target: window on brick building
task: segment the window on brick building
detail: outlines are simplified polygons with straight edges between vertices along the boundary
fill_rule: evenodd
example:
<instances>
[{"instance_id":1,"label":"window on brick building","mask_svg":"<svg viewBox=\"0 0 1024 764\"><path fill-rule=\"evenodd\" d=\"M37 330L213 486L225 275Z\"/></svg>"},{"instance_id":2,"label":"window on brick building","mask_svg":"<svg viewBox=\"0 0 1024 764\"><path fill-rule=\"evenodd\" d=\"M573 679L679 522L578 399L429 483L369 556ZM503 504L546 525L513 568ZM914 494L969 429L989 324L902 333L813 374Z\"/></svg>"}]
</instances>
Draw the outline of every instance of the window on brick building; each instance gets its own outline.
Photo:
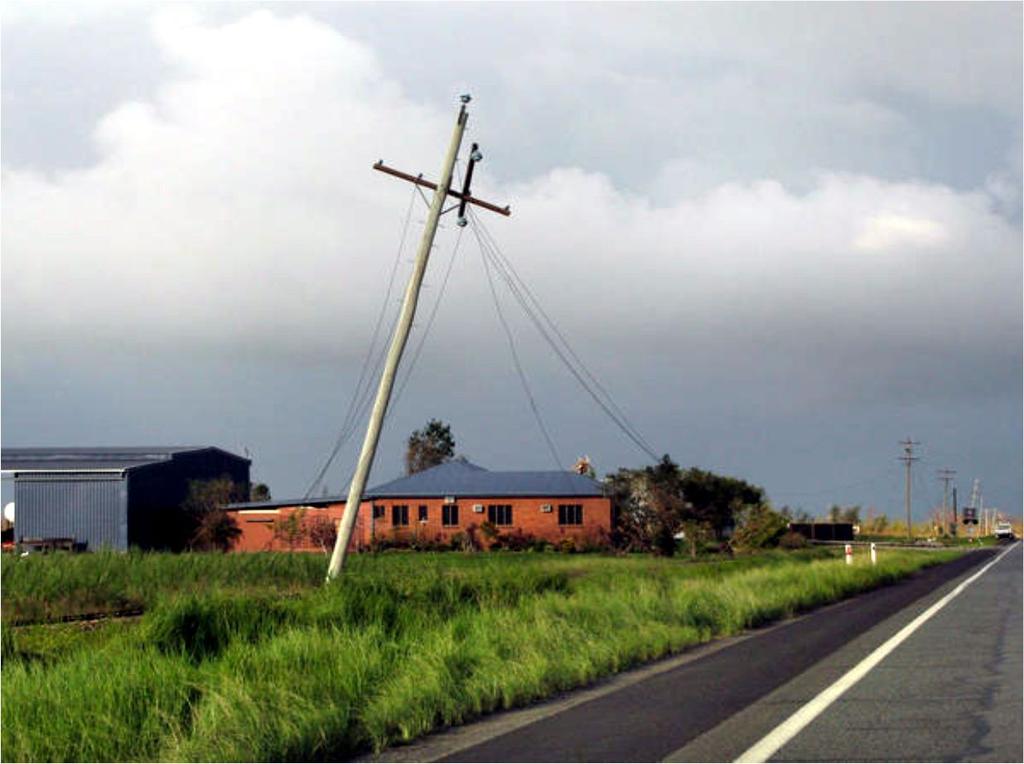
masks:
<instances>
[{"instance_id":1,"label":"window on brick building","mask_svg":"<svg viewBox=\"0 0 1024 764\"><path fill-rule=\"evenodd\" d=\"M380 505L374 505L372 509L373 519L376 520L383 519L385 516L385 507Z\"/></svg>"},{"instance_id":2,"label":"window on brick building","mask_svg":"<svg viewBox=\"0 0 1024 764\"><path fill-rule=\"evenodd\" d=\"M583 525L583 509L582 505L576 504L560 504L558 507L558 521L559 525Z\"/></svg>"},{"instance_id":3,"label":"window on brick building","mask_svg":"<svg viewBox=\"0 0 1024 764\"><path fill-rule=\"evenodd\" d=\"M421 522L426 522L428 518L428 509L427 505L419 505L418 510L418 520Z\"/></svg>"},{"instance_id":4,"label":"window on brick building","mask_svg":"<svg viewBox=\"0 0 1024 764\"><path fill-rule=\"evenodd\" d=\"M397 526L405 526L409 525L409 518L408 505L392 505L392 525Z\"/></svg>"},{"instance_id":5,"label":"window on brick building","mask_svg":"<svg viewBox=\"0 0 1024 764\"><path fill-rule=\"evenodd\" d=\"M488 517L488 521L497 526L508 526L512 525L512 505L488 505L487 511Z\"/></svg>"},{"instance_id":6,"label":"window on brick building","mask_svg":"<svg viewBox=\"0 0 1024 764\"><path fill-rule=\"evenodd\" d=\"M442 508L442 526L449 527L459 526L459 508L457 504L445 504Z\"/></svg>"}]
</instances>

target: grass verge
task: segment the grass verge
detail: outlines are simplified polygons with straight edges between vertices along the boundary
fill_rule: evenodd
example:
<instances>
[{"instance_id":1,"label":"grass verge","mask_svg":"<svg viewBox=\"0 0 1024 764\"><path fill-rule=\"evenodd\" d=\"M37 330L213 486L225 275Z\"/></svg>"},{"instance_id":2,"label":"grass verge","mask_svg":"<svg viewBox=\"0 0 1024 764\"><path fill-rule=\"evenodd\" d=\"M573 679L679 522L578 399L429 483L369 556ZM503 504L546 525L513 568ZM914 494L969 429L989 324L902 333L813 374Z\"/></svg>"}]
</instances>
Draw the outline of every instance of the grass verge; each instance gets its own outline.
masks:
<instances>
[{"instance_id":1,"label":"grass verge","mask_svg":"<svg viewBox=\"0 0 1024 764\"><path fill-rule=\"evenodd\" d=\"M767 555L699 566L666 560L536 555L398 555L361 559L338 586L311 588L299 597L275 598L264 592L215 590L177 595L171 587L151 596L153 605L137 626L106 634L100 643L87 635L78 650L65 646L47 660L30 660L5 642L0 733L4 760L333 760L411 740L439 727L460 723L491 711L519 706L704 641L782 618L894 581L922 567L954 558L958 552L890 552L874 567L861 557L852 567L818 549L808 553Z\"/></svg>"}]
</instances>

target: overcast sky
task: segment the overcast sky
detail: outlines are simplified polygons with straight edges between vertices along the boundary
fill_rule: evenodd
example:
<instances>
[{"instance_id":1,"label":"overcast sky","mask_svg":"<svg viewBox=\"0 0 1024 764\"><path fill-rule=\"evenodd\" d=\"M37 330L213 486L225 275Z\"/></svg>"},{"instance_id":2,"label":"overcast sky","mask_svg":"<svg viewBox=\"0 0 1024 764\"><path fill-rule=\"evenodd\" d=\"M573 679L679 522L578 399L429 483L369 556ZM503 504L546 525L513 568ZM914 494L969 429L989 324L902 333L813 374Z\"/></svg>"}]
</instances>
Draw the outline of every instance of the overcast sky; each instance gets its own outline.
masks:
<instances>
[{"instance_id":1,"label":"overcast sky","mask_svg":"<svg viewBox=\"0 0 1024 764\"><path fill-rule=\"evenodd\" d=\"M473 93L468 139L483 146L474 192L514 209L511 219L483 213L485 225L576 350L659 454L763 484L773 501L820 513L832 500L902 514L903 488L898 441L909 435L921 443L915 470L915 515L923 518L942 495L936 469L956 468L962 505L979 477L987 503L1020 514L1022 457L1021 8L1019 3L801 4L107 4L5 3L2 25L2 436L4 445L211 444L253 456L255 476L281 497L303 494L345 419L412 202L414 206L397 277L404 284L426 212L407 184L369 169L375 160L436 178L462 92ZM398 475L405 437L432 416L452 424L460 453L491 469L553 469L496 317L476 240L464 235L419 360L388 421L372 483ZM500 284L499 294L539 408L565 468L587 453L601 473L650 461L592 404ZM411 348L417 345L439 296L458 231L449 217L437 240ZM333 493L348 484L365 419L326 478ZM397 311L398 288L385 303Z\"/></svg>"}]
</instances>

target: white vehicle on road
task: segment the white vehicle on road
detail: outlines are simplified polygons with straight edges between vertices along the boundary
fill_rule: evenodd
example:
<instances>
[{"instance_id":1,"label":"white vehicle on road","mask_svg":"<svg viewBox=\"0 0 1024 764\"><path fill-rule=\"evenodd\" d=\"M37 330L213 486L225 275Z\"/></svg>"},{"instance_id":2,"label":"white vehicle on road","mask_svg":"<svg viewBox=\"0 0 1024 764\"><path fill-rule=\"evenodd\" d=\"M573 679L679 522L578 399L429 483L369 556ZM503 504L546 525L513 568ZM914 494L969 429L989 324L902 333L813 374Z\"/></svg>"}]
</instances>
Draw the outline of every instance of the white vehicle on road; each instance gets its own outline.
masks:
<instances>
[{"instance_id":1,"label":"white vehicle on road","mask_svg":"<svg viewBox=\"0 0 1024 764\"><path fill-rule=\"evenodd\" d=\"M994 535L995 535L997 539L1006 539L1013 540L1015 536L1011 523L1004 521L996 522Z\"/></svg>"}]
</instances>

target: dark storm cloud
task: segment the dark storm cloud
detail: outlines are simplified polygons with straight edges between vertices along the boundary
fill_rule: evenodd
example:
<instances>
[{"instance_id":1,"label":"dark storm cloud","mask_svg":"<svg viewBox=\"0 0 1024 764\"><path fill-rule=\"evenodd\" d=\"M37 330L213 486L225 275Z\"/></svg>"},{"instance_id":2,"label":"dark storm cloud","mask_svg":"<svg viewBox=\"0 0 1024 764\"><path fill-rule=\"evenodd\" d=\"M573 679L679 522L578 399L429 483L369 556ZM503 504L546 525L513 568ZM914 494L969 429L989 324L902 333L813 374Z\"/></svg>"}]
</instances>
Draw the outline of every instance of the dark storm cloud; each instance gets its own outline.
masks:
<instances>
[{"instance_id":1,"label":"dark storm cloud","mask_svg":"<svg viewBox=\"0 0 1024 764\"><path fill-rule=\"evenodd\" d=\"M421 8L401 6L284 6L271 13L216 6L209 21L175 5L130 43L152 40L145 87L112 75L103 80L122 96L109 102L94 88L34 113L30 51L67 58L42 23L17 20L5 30L4 92L16 120L5 119L3 246L4 438L24 442L214 439L262 452L274 481L291 493L330 441L358 369L394 256L410 190L367 170L376 158L431 175L455 108L434 95L474 84L472 138L486 144L478 192L514 204L514 218L487 223L518 268L587 358L664 451L785 486L805 481L771 440L798 445L828 423L848 430L869 419L885 444L973 404L980 415L962 419L960 440L970 441L1020 407L1020 65L1019 6L912 6L654 6L639 11L616 6L444 7L435 20ZM536 433L515 386L473 240L466 236L417 375L393 416L390 449L428 414L447 417L484 461L533 459ZM550 358L528 324L516 316L515 327L569 461L586 449L607 469L638 458ZM817 479L840 485L871 470L865 432L839 466L819 466ZM447 22L463 51L426 75L419 47ZM446 228L439 239L424 304L432 306L456 232ZM86 157L47 150L63 134L88 135ZM991 468L1005 476L1021 452L1016 430ZM96 53L93 73L63 69L66 86L114 67ZM125 29L101 14L77 22L77 30ZM414 206L410 239L418 234L423 212Z\"/></svg>"}]
</instances>

